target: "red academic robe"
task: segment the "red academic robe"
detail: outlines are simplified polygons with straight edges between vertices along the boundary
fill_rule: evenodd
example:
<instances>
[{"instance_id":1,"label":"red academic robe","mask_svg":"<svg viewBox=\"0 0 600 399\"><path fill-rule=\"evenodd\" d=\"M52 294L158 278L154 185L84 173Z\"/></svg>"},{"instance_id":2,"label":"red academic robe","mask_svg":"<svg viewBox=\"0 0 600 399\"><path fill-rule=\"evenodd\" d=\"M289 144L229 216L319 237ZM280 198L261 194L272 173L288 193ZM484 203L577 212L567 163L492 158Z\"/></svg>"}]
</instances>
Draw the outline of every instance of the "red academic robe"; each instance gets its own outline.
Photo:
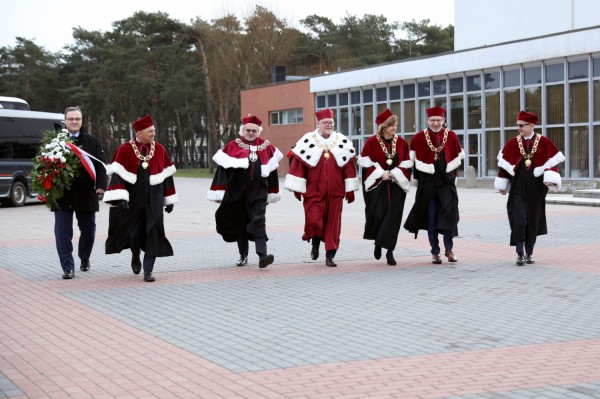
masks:
<instances>
[{"instance_id":1,"label":"red academic robe","mask_svg":"<svg viewBox=\"0 0 600 399\"><path fill-rule=\"evenodd\" d=\"M303 194L304 198L305 224L302 239L309 242L314 236L325 242L325 250L337 250L339 246L341 229L341 217L344 197L347 192L357 191L359 187L355 164L356 154L352 142L340 133L334 132L325 140L317 130L306 134L297 142L292 151L292 157L289 173L285 178L285 189Z\"/></svg>"}]
</instances>

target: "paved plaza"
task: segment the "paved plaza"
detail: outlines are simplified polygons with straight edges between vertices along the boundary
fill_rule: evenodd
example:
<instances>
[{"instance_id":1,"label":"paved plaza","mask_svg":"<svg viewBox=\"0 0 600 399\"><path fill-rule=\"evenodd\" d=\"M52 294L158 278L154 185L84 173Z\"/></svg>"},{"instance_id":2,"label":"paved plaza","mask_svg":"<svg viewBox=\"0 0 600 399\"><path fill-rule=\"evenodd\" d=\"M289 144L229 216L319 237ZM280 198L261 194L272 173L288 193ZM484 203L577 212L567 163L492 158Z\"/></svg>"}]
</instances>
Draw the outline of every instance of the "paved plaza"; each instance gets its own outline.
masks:
<instances>
[{"instance_id":1,"label":"paved plaza","mask_svg":"<svg viewBox=\"0 0 600 399\"><path fill-rule=\"evenodd\" d=\"M97 217L97 235L89 272L76 271L74 280L63 280L54 242L52 213L33 199L22 208L0 208L0 398L105 398L398 399L523 399L600 398L600 207L547 204L549 235L538 237L534 265L516 266L514 248L508 245L509 231L505 208L507 198L492 190L459 188L460 210L459 237L454 240L458 264L431 265L426 233L421 231L417 239L402 229L395 252L397 267L373 258L373 241L362 240L364 201L359 192L355 204L344 204L341 245L336 260L338 268L325 267L323 247L319 261L310 260L310 245L301 239L304 216L301 204L286 190L280 202L267 206L268 251L275 256L275 264L260 270L252 242L248 266L236 268L237 245L223 242L215 230L214 214L218 204L206 200L210 179L175 178L180 201L165 218L167 234L176 256L158 259L155 268L156 283L147 283L130 271L130 253L104 255L109 208L103 203ZM412 186L404 211L405 218L412 206L416 189Z\"/></svg>"}]
</instances>

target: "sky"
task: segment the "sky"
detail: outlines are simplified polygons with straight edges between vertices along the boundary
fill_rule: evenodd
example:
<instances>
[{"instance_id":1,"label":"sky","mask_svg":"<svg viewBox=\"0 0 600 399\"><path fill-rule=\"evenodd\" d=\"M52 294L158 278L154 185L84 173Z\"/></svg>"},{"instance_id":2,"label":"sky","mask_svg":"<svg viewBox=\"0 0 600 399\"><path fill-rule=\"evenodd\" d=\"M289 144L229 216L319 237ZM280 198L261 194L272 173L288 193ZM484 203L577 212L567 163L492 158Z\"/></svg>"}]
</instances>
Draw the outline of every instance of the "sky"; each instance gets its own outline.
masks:
<instances>
[{"instance_id":1,"label":"sky","mask_svg":"<svg viewBox=\"0 0 600 399\"><path fill-rule=\"evenodd\" d=\"M0 47L15 47L17 37L23 37L52 52L60 52L64 46L73 44L73 28L79 27L89 31L112 31L112 23L132 16L136 11L155 12L160 11L168 14L170 18L188 23L197 17L208 22L233 13L241 20L252 14L256 4L274 13L278 18L286 20L290 26L300 28L300 20L311 14L329 17L336 25L347 15L361 17L366 14L384 15L390 23L396 21L401 23L429 19L431 24L445 26L450 24L454 25L454 0L379 0L374 3L362 0L338 1L308 0L290 1L270 0L140 0L4 0L0 17Z\"/></svg>"}]
</instances>

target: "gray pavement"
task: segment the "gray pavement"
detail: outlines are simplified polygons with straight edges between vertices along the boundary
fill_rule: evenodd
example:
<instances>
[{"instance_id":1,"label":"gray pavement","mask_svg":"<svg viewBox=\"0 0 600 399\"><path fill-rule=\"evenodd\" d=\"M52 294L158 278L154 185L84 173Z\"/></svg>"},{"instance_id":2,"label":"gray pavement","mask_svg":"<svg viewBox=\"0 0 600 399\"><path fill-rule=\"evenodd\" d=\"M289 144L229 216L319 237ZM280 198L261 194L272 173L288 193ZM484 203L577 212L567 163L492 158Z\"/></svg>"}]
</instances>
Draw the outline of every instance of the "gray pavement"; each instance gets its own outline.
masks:
<instances>
[{"instance_id":1,"label":"gray pavement","mask_svg":"<svg viewBox=\"0 0 600 399\"><path fill-rule=\"evenodd\" d=\"M210 181L206 179L175 178L181 202L165 217L167 234L176 256L158 259L155 268L157 282L149 285L130 272L129 253L103 255L109 211L104 204L97 216L97 239L88 273L76 271L76 279L63 282L54 244L52 214L42 205L33 202L22 208L0 208L0 276L5 292L0 298L0 379L0 397L84 397L92 391L80 382L77 391L53 391L49 382L30 383L46 361L43 357L31 359L19 353L36 346L36 335L24 340L11 332L24 327L23 318L37 320L38 325L62 329L33 311L16 303L40 300L35 293L74 305L73 324L95 325L91 317L103 319L107 330L115 330L108 347L126 354L131 345L119 342L132 329L138 334L210 365L191 369L203 375L208 370L221 370L209 395L190 389L186 394L167 384L149 385L140 397L132 387L118 397L291 398L437 398L453 399L508 398L600 398L600 268L596 259L600 249L599 208L547 203L549 234L538 238L534 265L516 267L514 249L508 246L509 230L505 211L506 197L490 189L459 189L460 211L459 237L455 239L456 264L431 265L426 233L415 238L402 230L395 253L399 265L394 268L372 258L373 243L362 239L364 203L359 193L354 204L344 204L342 242L336 259L339 268L325 268L323 259L309 260L310 245L301 241L303 217L302 206L289 192L283 192L281 202L267 206L268 250L275 255L275 264L259 271L255 253L243 269L233 265L238 257L236 244L225 243L215 232L214 213L219 205L205 200ZM414 187L408 196L404 214L405 218L414 201ZM103 373L120 370L120 366L104 362ZM326 387L312 377L325 371ZM107 397L110 388L101 384L99 392ZM237 386L241 390L223 393L218 390ZM89 358L102 357L90 348ZM159 361L150 353L147 362Z\"/></svg>"}]
</instances>

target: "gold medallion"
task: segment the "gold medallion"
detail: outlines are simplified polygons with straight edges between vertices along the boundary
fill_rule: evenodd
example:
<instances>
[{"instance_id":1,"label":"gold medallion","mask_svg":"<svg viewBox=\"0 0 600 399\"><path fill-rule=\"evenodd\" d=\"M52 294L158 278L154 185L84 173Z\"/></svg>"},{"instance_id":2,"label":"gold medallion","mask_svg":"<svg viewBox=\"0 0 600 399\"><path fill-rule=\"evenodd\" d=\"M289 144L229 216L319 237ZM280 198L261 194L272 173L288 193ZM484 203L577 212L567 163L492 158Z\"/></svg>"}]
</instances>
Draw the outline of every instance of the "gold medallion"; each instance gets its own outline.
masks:
<instances>
[{"instance_id":1,"label":"gold medallion","mask_svg":"<svg viewBox=\"0 0 600 399\"><path fill-rule=\"evenodd\" d=\"M392 159L387 159L386 162L387 165L392 165L392 161L393 163Z\"/></svg>"},{"instance_id":2,"label":"gold medallion","mask_svg":"<svg viewBox=\"0 0 600 399\"><path fill-rule=\"evenodd\" d=\"M530 159L526 159L525 162L526 167L530 167L531 165L531 161Z\"/></svg>"},{"instance_id":3,"label":"gold medallion","mask_svg":"<svg viewBox=\"0 0 600 399\"><path fill-rule=\"evenodd\" d=\"M434 161L437 161L438 159L438 154L439 153L435 152L434 159Z\"/></svg>"},{"instance_id":4,"label":"gold medallion","mask_svg":"<svg viewBox=\"0 0 600 399\"><path fill-rule=\"evenodd\" d=\"M324 152L324 156L326 160L328 160L330 156L329 152Z\"/></svg>"},{"instance_id":5,"label":"gold medallion","mask_svg":"<svg viewBox=\"0 0 600 399\"><path fill-rule=\"evenodd\" d=\"M250 162L256 162L256 161L258 158L257 153L253 151L251 151L249 155L249 158Z\"/></svg>"},{"instance_id":6,"label":"gold medallion","mask_svg":"<svg viewBox=\"0 0 600 399\"><path fill-rule=\"evenodd\" d=\"M144 161L143 163L142 161L142 167L145 169L147 169L149 165L148 162Z\"/></svg>"}]
</instances>

